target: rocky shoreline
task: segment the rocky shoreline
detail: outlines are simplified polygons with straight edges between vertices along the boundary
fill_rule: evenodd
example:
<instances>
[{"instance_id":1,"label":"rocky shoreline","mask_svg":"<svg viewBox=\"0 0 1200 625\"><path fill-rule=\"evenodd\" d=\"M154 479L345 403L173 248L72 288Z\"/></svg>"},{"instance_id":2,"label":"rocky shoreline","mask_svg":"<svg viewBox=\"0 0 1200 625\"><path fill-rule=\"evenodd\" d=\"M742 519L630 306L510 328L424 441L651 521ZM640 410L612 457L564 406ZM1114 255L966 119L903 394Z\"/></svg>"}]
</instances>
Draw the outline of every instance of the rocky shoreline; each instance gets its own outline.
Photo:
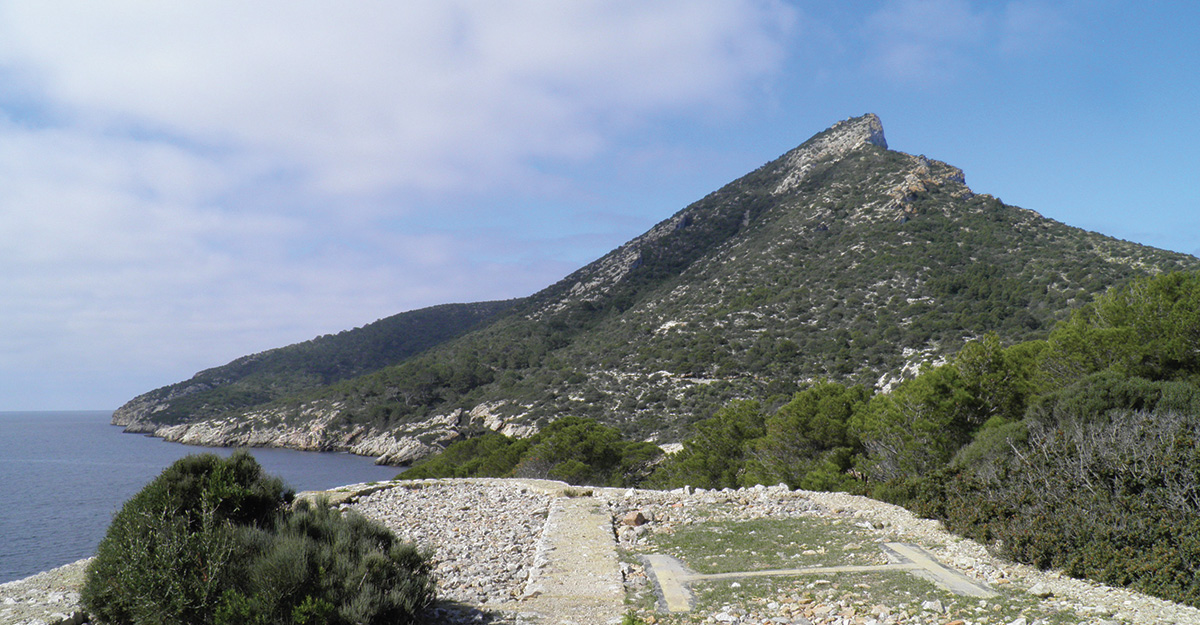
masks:
<instances>
[{"instance_id":1,"label":"rocky shoreline","mask_svg":"<svg viewBox=\"0 0 1200 625\"><path fill-rule=\"evenodd\" d=\"M410 429L384 432L359 426L342 429L330 425L338 413L313 416L301 425L290 425L284 418L269 412L244 414L240 419L215 419L175 425L164 425L114 414L112 425L123 426L126 433L141 433L171 442L209 447L264 447L290 449L301 451L343 452L375 458L377 464L400 466L411 463L435 452L435 447L422 441L418 435L435 444L458 437L457 422L447 418L435 418L412 425Z\"/></svg>"},{"instance_id":2,"label":"rocky shoreline","mask_svg":"<svg viewBox=\"0 0 1200 625\"><path fill-rule=\"evenodd\" d=\"M718 491L657 491L600 488L572 489L561 483L535 480L469 479L461 480L430 480L356 485L306 496L330 496L332 504L351 508L390 527L402 537L433 549L440 604L430 616L437 623L538 623L526 610L541 571L554 555L545 548L546 519L556 497L585 496L597 499L610 513L620 546L633 550L653 534L709 520L812 517L855 523L880 540L920 543L944 563L985 584L1024 590L1036 597L1036 611L1024 624L1033 625L1046 615L1072 614L1077 622L1092 624L1200 623L1200 610L1129 591L1073 579L994 558L983 546L945 532L938 522L917 518L904 508L841 493L791 491L781 486ZM730 605L708 614L693 614L699 622L779 625L949 623L949 618L933 609L897 606L855 606L830 593L804 597L782 592L747 605ZM0 625L47 625L71 621L78 610L78 590L86 560L19 581L0 585ZM627 559L622 569L628 589L648 591L645 571ZM627 524L622 519L640 514L646 522ZM961 625L997 622L965 619Z\"/></svg>"},{"instance_id":3,"label":"rocky shoreline","mask_svg":"<svg viewBox=\"0 0 1200 625\"><path fill-rule=\"evenodd\" d=\"M169 425L158 423L151 417L164 404L139 396L113 413L111 424L123 427L125 432L146 434L170 442L210 447L269 447L304 451L343 452L375 458L377 464L400 466L409 464L437 452L450 442L462 436L462 429L481 427L515 437L527 437L536 433L537 427L515 423L496 413L497 404L480 404L470 411L458 409L384 430L345 423L341 419L345 406L339 402L318 401L298 408L268 408L239 414L235 417L221 417Z\"/></svg>"}]
</instances>

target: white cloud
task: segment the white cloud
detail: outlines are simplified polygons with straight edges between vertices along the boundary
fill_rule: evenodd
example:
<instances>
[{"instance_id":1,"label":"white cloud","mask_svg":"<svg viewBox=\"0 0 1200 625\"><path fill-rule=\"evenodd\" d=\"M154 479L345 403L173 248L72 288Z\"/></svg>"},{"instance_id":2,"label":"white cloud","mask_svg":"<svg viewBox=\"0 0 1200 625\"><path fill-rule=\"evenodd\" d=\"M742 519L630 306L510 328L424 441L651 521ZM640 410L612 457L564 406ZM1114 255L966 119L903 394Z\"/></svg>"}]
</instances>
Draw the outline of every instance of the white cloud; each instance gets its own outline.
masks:
<instances>
[{"instance_id":1,"label":"white cloud","mask_svg":"<svg viewBox=\"0 0 1200 625\"><path fill-rule=\"evenodd\" d=\"M513 198L555 186L537 166L543 159L583 161L604 155L622 134L636 131L663 115L736 112L757 84L778 72L796 12L775 0L631 2L260 2L154 3L141 1L34 3L0 1L0 229L8 239L0 252L0 398L0 408L31 407L49 392L67 398L46 407L102 407L143 391L146 380L166 383L245 353L355 326L404 309L437 303L524 295L571 269L555 259L555 243L504 233L436 233L379 227L381 216L403 214L394 197L420 197L429 210L480 211L438 201L440 195Z\"/></svg>"},{"instance_id":2,"label":"white cloud","mask_svg":"<svg viewBox=\"0 0 1200 625\"><path fill-rule=\"evenodd\" d=\"M533 175L524 165L529 158L585 158L602 149L611 127L663 111L734 104L747 81L772 72L783 59L782 37L793 17L784 5L768 2L407 2L321 3L265 2L149 3L127 2L54 4L6 3L0 15L0 63L30 70L46 96L66 114L103 127L138 127L220 147L263 152L310 175L318 189L361 192L397 186L437 187L495 182L506 177Z\"/></svg>"}]
</instances>

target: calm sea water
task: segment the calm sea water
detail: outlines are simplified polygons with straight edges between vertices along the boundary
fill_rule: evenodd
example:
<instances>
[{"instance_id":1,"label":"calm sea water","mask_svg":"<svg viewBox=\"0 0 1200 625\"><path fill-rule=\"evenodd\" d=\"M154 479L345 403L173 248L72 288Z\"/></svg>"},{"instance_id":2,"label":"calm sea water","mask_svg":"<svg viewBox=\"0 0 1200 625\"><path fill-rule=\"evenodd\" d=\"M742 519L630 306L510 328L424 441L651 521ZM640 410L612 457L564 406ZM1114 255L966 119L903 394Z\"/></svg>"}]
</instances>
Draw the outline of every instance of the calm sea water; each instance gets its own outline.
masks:
<instances>
[{"instance_id":1,"label":"calm sea water","mask_svg":"<svg viewBox=\"0 0 1200 625\"><path fill-rule=\"evenodd\" d=\"M0 583L15 580L92 555L114 514L124 502L176 460L188 454L210 452L228 456L233 449L196 447L170 443L141 435L123 433L120 427L109 425L111 411L78 412L0 412ZM342 485L391 479L400 469L374 465L372 459L346 454L306 452L271 449L250 449L265 471L280 477L296 491L326 489Z\"/></svg>"}]
</instances>

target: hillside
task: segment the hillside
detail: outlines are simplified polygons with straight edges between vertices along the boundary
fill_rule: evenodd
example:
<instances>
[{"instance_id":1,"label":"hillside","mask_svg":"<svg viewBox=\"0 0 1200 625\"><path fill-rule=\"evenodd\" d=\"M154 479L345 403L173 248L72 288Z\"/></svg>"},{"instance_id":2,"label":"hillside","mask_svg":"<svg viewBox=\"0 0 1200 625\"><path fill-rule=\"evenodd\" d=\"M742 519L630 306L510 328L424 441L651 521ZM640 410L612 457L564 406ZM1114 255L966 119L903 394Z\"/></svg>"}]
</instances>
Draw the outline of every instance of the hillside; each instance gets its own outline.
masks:
<instances>
[{"instance_id":1,"label":"hillside","mask_svg":"<svg viewBox=\"0 0 1200 625\"><path fill-rule=\"evenodd\" d=\"M971 191L957 167L888 149L879 118L868 115L840 122L786 154L701 199L626 244L467 333L437 340L438 346L373 372L251 398L225 410L197 410L170 395L187 382L155 391L157 412L137 409L137 399L116 413L120 423L175 440L213 444L269 444L314 449L347 449L401 463L428 453L446 441L487 428L521 436L562 415L591 416L639 438L675 441L696 421L734 397L773 397L783 401L808 380L827 378L885 389L915 372L920 363L942 360L969 339L995 331L1006 344L1045 336L1052 324L1109 287L1149 273L1200 267L1200 260L1080 230Z\"/></svg>"},{"instance_id":2,"label":"hillside","mask_svg":"<svg viewBox=\"0 0 1200 625\"><path fill-rule=\"evenodd\" d=\"M308 341L239 358L225 365L201 371L190 379L145 393L125 404L114 415L114 424L127 425L153 417L155 424L168 424L217 416L230 411L241 410L391 366L476 328L509 310L515 302L501 301L469 304L446 304L394 315L355 329L318 337Z\"/></svg>"}]
</instances>

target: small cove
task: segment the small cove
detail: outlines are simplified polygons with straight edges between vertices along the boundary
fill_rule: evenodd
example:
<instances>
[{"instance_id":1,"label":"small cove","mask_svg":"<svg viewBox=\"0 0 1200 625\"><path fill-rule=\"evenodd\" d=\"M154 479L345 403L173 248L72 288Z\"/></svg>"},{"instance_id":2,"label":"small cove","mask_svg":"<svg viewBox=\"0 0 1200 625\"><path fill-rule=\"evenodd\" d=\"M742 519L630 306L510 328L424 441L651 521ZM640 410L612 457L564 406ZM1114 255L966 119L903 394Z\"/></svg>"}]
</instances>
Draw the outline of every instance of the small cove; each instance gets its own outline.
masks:
<instances>
[{"instance_id":1,"label":"small cove","mask_svg":"<svg viewBox=\"0 0 1200 625\"><path fill-rule=\"evenodd\" d=\"M175 460L189 454L210 452L228 456L234 449L180 445L137 434L124 434L121 427L109 425L112 411L0 412L0 583L15 580L92 555L114 513L128 499ZM279 476L296 491L326 489L346 484L388 480L402 469L375 465L372 458L340 453L323 453L276 449L255 448L249 450L268 473Z\"/></svg>"}]
</instances>

